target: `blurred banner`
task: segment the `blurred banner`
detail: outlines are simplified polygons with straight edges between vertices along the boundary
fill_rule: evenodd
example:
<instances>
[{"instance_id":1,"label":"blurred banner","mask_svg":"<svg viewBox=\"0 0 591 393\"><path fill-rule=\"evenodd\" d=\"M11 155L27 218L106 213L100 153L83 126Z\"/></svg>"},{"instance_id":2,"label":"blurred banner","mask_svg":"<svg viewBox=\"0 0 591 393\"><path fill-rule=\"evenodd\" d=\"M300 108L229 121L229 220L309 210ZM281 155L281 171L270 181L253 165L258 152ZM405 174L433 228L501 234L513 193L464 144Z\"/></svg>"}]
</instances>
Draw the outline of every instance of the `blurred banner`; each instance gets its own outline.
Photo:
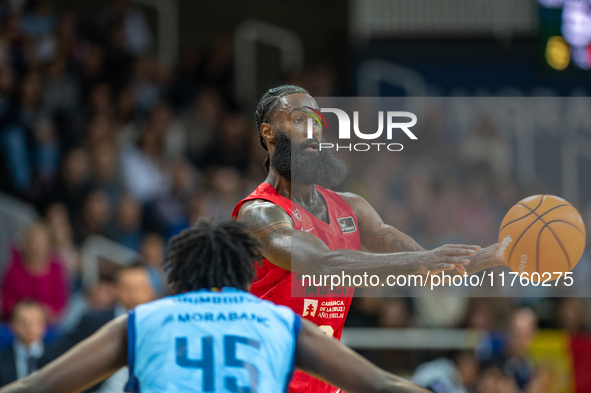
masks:
<instances>
[{"instance_id":1,"label":"blurred banner","mask_svg":"<svg viewBox=\"0 0 591 393\"><path fill-rule=\"evenodd\" d=\"M510 36L516 34L531 34L535 32L537 19L535 9L529 0L489 0L476 2L468 0L454 0L443 2L435 0L405 0L401 1L373 0L351 0L350 25L351 33L354 37L373 38L427 37L436 36L440 38L442 34L447 37L469 37Z\"/></svg>"},{"instance_id":2,"label":"blurred banner","mask_svg":"<svg viewBox=\"0 0 591 393\"><path fill-rule=\"evenodd\" d=\"M591 335L571 335L563 331L541 331L537 336L530 350L531 359L538 368L538 372L546 374L546 393L584 393L591 392L591 378L589 372L591 365Z\"/></svg>"}]
</instances>

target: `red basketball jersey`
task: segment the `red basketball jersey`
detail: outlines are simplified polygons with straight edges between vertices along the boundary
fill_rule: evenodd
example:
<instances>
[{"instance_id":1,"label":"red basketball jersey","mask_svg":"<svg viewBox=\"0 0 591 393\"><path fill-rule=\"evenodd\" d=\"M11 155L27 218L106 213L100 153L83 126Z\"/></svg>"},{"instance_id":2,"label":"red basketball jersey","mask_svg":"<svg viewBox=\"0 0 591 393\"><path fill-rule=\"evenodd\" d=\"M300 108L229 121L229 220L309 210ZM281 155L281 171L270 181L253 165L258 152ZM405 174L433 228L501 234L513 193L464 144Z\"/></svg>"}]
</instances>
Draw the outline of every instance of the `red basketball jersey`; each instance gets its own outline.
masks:
<instances>
[{"instance_id":1,"label":"red basketball jersey","mask_svg":"<svg viewBox=\"0 0 591 393\"><path fill-rule=\"evenodd\" d=\"M340 339L344 323L352 300L353 288L334 287L332 292L330 286L322 287L302 286L297 274L281 268L264 259L263 265L257 268L255 281L250 291L256 296L290 308L297 314L313 322L328 335ZM318 219L296 203L282 196L269 183L261 183L254 192L237 204L231 216L236 219L240 208L246 201L259 199L269 201L282 207L291 217L295 230L303 230L319 238L331 249L343 249L360 250L361 242L356 217L351 207L335 192L316 186L317 191L321 194L326 203L330 224ZM337 389L302 372L296 372L290 384L290 393L334 393ZM293 297L291 288L292 282L298 286L295 290L301 296Z\"/></svg>"}]
</instances>

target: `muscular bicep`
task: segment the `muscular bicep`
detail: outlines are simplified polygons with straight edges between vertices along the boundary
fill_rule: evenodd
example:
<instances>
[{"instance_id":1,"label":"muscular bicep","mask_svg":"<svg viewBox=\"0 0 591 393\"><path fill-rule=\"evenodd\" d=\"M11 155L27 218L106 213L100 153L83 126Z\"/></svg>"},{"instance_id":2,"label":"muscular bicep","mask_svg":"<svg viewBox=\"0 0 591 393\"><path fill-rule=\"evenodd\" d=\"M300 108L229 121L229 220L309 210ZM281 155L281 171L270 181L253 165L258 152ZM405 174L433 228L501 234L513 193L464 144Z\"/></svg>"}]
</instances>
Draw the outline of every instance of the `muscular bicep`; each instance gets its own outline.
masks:
<instances>
[{"instance_id":1,"label":"muscular bicep","mask_svg":"<svg viewBox=\"0 0 591 393\"><path fill-rule=\"evenodd\" d=\"M316 262L320 260L329 249L324 242L307 232L295 230L290 217L281 206L265 201L256 201L242 207L238 215L238 220L245 223L262 244L263 256L272 263L284 269L300 273L309 273Z\"/></svg>"},{"instance_id":2,"label":"muscular bicep","mask_svg":"<svg viewBox=\"0 0 591 393\"><path fill-rule=\"evenodd\" d=\"M349 203L355 212L359 228L361 243L368 251L376 253L390 253L410 251L420 251L425 250L420 245L409 236L388 224L384 223L380 216L370 204L364 199L352 193L344 193L340 195Z\"/></svg>"}]
</instances>

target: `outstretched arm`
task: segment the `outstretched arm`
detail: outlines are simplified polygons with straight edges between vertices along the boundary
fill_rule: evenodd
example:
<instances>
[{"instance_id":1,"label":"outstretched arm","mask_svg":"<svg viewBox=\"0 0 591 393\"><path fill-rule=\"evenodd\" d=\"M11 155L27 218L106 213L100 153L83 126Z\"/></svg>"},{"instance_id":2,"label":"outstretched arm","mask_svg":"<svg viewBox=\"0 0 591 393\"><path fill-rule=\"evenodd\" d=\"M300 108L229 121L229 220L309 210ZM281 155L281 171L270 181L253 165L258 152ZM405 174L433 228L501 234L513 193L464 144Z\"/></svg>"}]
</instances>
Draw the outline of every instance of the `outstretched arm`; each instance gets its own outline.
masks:
<instances>
[{"instance_id":1,"label":"outstretched arm","mask_svg":"<svg viewBox=\"0 0 591 393\"><path fill-rule=\"evenodd\" d=\"M54 392L69 393L80 392L107 378L122 367L127 365L127 315L118 318L108 323L93 335L78 344L66 353L36 372L22 379L0 389L0 393L49 393Z\"/></svg>"},{"instance_id":2,"label":"outstretched arm","mask_svg":"<svg viewBox=\"0 0 591 393\"><path fill-rule=\"evenodd\" d=\"M314 324L302 318L302 327L298 339L296 364L300 369L349 393L371 393L375 392L386 393L428 393L429 391L399 377L380 369L344 345L320 332Z\"/></svg>"},{"instance_id":3,"label":"outstretched arm","mask_svg":"<svg viewBox=\"0 0 591 393\"><path fill-rule=\"evenodd\" d=\"M431 251L397 252L381 253L342 249L331 250L317 237L307 232L294 230L291 219L284 209L277 205L269 202L257 200L243 205L238 215L238 220L244 222L247 226L262 243L264 256L272 263L284 269L304 274L359 274L374 274L384 278L392 274L436 273L469 263L468 257L475 255L479 247L462 245L447 245Z\"/></svg>"},{"instance_id":4,"label":"outstretched arm","mask_svg":"<svg viewBox=\"0 0 591 393\"><path fill-rule=\"evenodd\" d=\"M375 210L366 200L359 196L352 193L340 193L339 195L352 207L356 215L358 223L362 244L368 251L376 253L391 253L407 251L425 251L422 247L410 237L393 227L384 223L380 216ZM464 266L459 265L455 266L459 273L463 274L465 272L472 274L490 267L504 264L502 255L499 251L498 244L494 244L489 247L479 250L475 255L468 257L470 263Z\"/></svg>"}]
</instances>

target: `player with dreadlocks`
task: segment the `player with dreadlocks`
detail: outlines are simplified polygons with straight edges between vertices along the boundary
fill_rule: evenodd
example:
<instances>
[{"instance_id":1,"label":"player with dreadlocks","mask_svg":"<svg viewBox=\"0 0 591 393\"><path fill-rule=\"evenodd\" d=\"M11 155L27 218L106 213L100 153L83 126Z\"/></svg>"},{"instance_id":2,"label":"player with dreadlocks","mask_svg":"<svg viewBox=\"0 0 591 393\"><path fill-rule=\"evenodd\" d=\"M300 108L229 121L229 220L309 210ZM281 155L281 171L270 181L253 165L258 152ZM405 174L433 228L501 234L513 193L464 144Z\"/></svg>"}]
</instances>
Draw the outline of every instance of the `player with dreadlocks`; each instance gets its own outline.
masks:
<instances>
[{"instance_id":1,"label":"player with dreadlocks","mask_svg":"<svg viewBox=\"0 0 591 393\"><path fill-rule=\"evenodd\" d=\"M243 290L248 290L254 276L252 265L254 260L261 259L259 242L240 225L233 225L232 221L217 224L204 220L193 228L187 229L171 239L163 260L163 268L168 274L168 279L174 293L183 293L205 288L214 288L231 287Z\"/></svg>"},{"instance_id":2,"label":"player with dreadlocks","mask_svg":"<svg viewBox=\"0 0 591 393\"><path fill-rule=\"evenodd\" d=\"M322 126L311 113L321 111L315 100L301 87L285 85L268 90L261 99L255 113L260 143L267 153L264 165L268 175L255 191L236 205L231 216L246 225L262 243L263 265L258 268L251 292L261 298L289 307L296 313L313 322L327 335L340 339L345 319L350 306L353 288L313 287L310 282L304 283L298 274L310 276L377 275L384 283L389 275L434 274L453 269L469 274L504 263L497 244L481 250L479 246L457 245L446 245L430 251L425 250L411 238L383 221L378 214L366 200L352 193L338 193L327 189L341 183L347 175L347 168L343 162L331 154L329 149L318 149L322 138ZM290 386L290 393L334 393L338 389L302 373L296 373ZM308 119L313 119L312 139L308 139ZM336 305L337 312L324 312Z\"/></svg>"},{"instance_id":3,"label":"player with dreadlocks","mask_svg":"<svg viewBox=\"0 0 591 393\"><path fill-rule=\"evenodd\" d=\"M260 299L246 292L254 275L253 265L261 256L259 242L240 222L202 222L172 238L164 257L164 266L175 295L142 305L107 324L97 332L42 369L1 389L0 393L45 392L79 392L105 379L123 366L129 366L130 378L125 391L158 392L214 392L273 393L285 391L296 366L352 393L382 392L429 393L424 389L378 368L344 346L320 333L312 323L303 320L289 309Z\"/></svg>"}]
</instances>

